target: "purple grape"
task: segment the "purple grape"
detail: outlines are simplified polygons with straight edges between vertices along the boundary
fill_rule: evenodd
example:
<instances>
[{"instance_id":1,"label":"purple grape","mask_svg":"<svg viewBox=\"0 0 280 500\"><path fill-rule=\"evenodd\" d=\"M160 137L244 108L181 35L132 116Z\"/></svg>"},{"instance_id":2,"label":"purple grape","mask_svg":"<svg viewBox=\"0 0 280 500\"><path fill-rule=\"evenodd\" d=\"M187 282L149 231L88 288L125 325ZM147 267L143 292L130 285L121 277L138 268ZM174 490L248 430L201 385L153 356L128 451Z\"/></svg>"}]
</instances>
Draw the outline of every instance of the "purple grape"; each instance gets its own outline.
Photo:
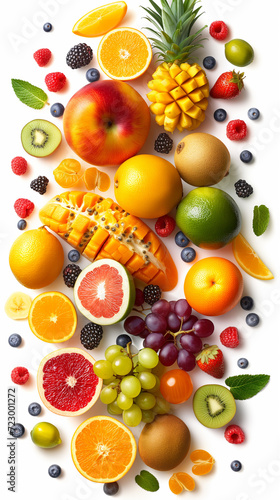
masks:
<instances>
[{"instance_id":1,"label":"purple grape","mask_svg":"<svg viewBox=\"0 0 280 500\"><path fill-rule=\"evenodd\" d=\"M133 305L137 306L141 306L144 302L144 295L142 290L138 288L136 288L136 291L135 304Z\"/></svg>"},{"instance_id":2,"label":"purple grape","mask_svg":"<svg viewBox=\"0 0 280 500\"><path fill-rule=\"evenodd\" d=\"M157 351L163 346L164 342L164 335L161 333L150 333L145 339L143 343L143 346L147 348L150 348L156 351Z\"/></svg>"},{"instance_id":3,"label":"purple grape","mask_svg":"<svg viewBox=\"0 0 280 500\"><path fill-rule=\"evenodd\" d=\"M145 322L141 317L137 316L130 316L128 317L127 317L124 323L124 327L125 331L131 335L135 335L136 336L143 332L145 328Z\"/></svg>"},{"instance_id":4,"label":"purple grape","mask_svg":"<svg viewBox=\"0 0 280 500\"><path fill-rule=\"evenodd\" d=\"M169 334L165 334L164 337L164 343L171 342L175 341L174 340L174 338L172 334L168 333Z\"/></svg>"},{"instance_id":5,"label":"purple grape","mask_svg":"<svg viewBox=\"0 0 280 500\"><path fill-rule=\"evenodd\" d=\"M166 317L170 311L170 305L168 301L164 299L161 299L156 302L153 305L151 309L152 313L155 313L163 316Z\"/></svg>"},{"instance_id":6,"label":"purple grape","mask_svg":"<svg viewBox=\"0 0 280 500\"><path fill-rule=\"evenodd\" d=\"M190 317L192 310L191 306L188 304L187 300L183 299L180 299L176 302L174 312L176 313L179 318L183 318L184 322L185 321Z\"/></svg>"},{"instance_id":7,"label":"purple grape","mask_svg":"<svg viewBox=\"0 0 280 500\"><path fill-rule=\"evenodd\" d=\"M159 353L159 359L161 363L165 366L171 366L176 360L178 356L178 352L177 348L174 344L173 342L169 342L165 344L164 344Z\"/></svg>"},{"instance_id":8,"label":"purple grape","mask_svg":"<svg viewBox=\"0 0 280 500\"><path fill-rule=\"evenodd\" d=\"M188 319L188 320L184 322L182 326L182 330L187 331L192 329L194 324L198 319L199 318L194 315L191 315Z\"/></svg>"},{"instance_id":9,"label":"purple grape","mask_svg":"<svg viewBox=\"0 0 280 500\"><path fill-rule=\"evenodd\" d=\"M201 350L203 346L202 341L198 336L193 333L188 333L181 336L180 341L182 348L189 352L193 353L197 353Z\"/></svg>"},{"instance_id":10,"label":"purple grape","mask_svg":"<svg viewBox=\"0 0 280 500\"><path fill-rule=\"evenodd\" d=\"M172 300L174 301L170 301L169 303L170 307L170 312L174 312L176 303L176 301Z\"/></svg>"},{"instance_id":11,"label":"purple grape","mask_svg":"<svg viewBox=\"0 0 280 500\"><path fill-rule=\"evenodd\" d=\"M167 318L167 322L169 330L173 332L177 332L180 328L181 322L175 312L172 312L168 314Z\"/></svg>"},{"instance_id":12,"label":"purple grape","mask_svg":"<svg viewBox=\"0 0 280 500\"><path fill-rule=\"evenodd\" d=\"M178 352L178 356L177 361L178 367L186 371L190 371L194 369L196 365L196 359L194 355L184 349L182 349Z\"/></svg>"},{"instance_id":13,"label":"purple grape","mask_svg":"<svg viewBox=\"0 0 280 500\"><path fill-rule=\"evenodd\" d=\"M206 337L210 336L213 333L214 329L214 325L211 320L206 319L202 318L204 319L199 319L193 326L194 331L196 335L203 338Z\"/></svg>"},{"instance_id":14,"label":"purple grape","mask_svg":"<svg viewBox=\"0 0 280 500\"><path fill-rule=\"evenodd\" d=\"M150 332L147 328L143 328L145 329L139 334L139 338L140 337L144 339L150 334Z\"/></svg>"},{"instance_id":15,"label":"purple grape","mask_svg":"<svg viewBox=\"0 0 280 500\"><path fill-rule=\"evenodd\" d=\"M149 330L153 332L157 332L161 333L166 331L167 327L167 323L166 319L162 316L158 314L151 313L146 316L146 326Z\"/></svg>"}]
</instances>

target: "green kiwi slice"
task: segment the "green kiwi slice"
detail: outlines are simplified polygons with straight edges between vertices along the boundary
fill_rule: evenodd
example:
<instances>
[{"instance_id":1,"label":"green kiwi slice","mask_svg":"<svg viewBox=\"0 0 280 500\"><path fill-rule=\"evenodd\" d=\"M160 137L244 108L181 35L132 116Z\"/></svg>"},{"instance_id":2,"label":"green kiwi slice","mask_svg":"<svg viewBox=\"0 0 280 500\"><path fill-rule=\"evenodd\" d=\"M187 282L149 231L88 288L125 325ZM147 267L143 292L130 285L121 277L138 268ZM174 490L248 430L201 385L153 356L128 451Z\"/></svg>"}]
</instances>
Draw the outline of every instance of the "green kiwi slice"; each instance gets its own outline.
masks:
<instances>
[{"instance_id":1,"label":"green kiwi slice","mask_svg":"<svg viewBox=\"0 0 280 500\"><path fill-rule=\"evenodd\" d=\"M23 128L21 134L21 139L23 147L27 153L31 155L37 157L45 157L50 155L57 149L61 142L62 136L61 131L52 123L46 120L35 119L26 124Z\"/></svg>"},{"instance_id":2,"label":"green kiwi slice","mask_svg":"<svg viewBox=\"0 0 280 500\"><path fill-rule=\"evenodd\" d=\"M236 412L236 405L235 400L231 392L226 387L215 384L210 384L208 385L204 385L197 389L193 398L193 409L196 417L200 423L209 428L219 428L227 424L234 416Z\"/></svg>"}]
</instances>

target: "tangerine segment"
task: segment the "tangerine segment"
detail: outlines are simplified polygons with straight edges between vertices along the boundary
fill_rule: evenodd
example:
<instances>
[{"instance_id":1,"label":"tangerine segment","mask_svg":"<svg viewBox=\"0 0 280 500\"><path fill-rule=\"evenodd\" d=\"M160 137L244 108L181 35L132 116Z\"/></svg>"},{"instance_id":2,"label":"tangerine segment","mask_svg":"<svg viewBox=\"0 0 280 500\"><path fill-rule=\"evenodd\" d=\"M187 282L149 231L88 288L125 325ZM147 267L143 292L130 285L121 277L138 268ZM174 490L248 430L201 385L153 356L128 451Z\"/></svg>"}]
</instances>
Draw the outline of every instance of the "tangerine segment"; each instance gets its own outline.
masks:
<instances>
[{"instance_id":1,"label":"tangerine segment","mask_svg":"<svg viewBox=\"0 0 280 500\"><path fill-rule=\"evenodd\" d=\"M204 475L210 472L215 462L214 458L206 451L204 450L199 449L194 451L190 454L190 458L194 465L192 468L192 472L196 475Z\"/></svg>"},{"instance_id":2,"label":"tangerine segment","mask_svg":"<svg viewBox=\"0 0 280 500\"><path fill-rule=\"evenodd\" d=\"M100 36L115 28L122 20L125 15L127 10L127 6L125 2L121 1L108 4L97 8L89 12L77 21L72 30L72 32L78 35L86 37L95 37Z\"/></svg>"},{"instance_id":3,"label":"tangerine segment","mask_svg":"<svg viewBox=\"0 0 280 500\"><path fill-rule=\"evenodd\" d=\"M100 171L95 167L90 167L85 170L83 178L87 189L89 190L93 190L97 187L101 192L104 192L108 190L110 186L110 179L109 175L101 171Z\"/></svg>"},{"instance_id":4,"label":"tangerine segment","mask_svg":"<svg viewBox=\"0 0 280 500\"><path fill-rule=\"evenodd\" d=\"M53 172L54 177L56 181L61 187L66 188L71 187L77 183L83 174L81 167L81 165L78 160L72 159L64 159L59 165Z\"/></svg>"},{"instance_id":5,"label":"tangerine segment","mask_svg":"<svg viewBox=\"0 0 280 500\"><path fill-rule=\"evenodd\" d=\"M173 474L169 480L169 487L171 491L175 494L180 494L184 489L187 491L193 491L195 487L195 482L193 478L188 474L184 472L178 472Z\"/></svg>"},{"instance_id":6,"label":"tangerine segment","mask_svg":"<svg viewBox=\"0 0 280 500\"><path fill-rule=\"evenodd\" d=\"M109 77L116 80L131 80L136 78L143 74L147 69L152 59L152 49L149 41L143 33L133 28L117 28L104 35L98 46L97 56L99 64L103 72Z\"/></svg>"},{"instance_id":7,"label":"tangerine segment","mask_svg":"<svg viewBox=\"0 0 280 500\"><path fill-rule=\"evenodd\" d=\"M126 426L114 418L105 416L95 416L87 420L80 425L75 432L72 439L71 446L72 459L78 471L86 478L94 482L103 483L113 482L118 480L126 474L131 467L135 459L137 449L136 442L132 433Z\"/></svg>"},{"instance_id":8,"label":"tangerine segment","mask_svg":"<svg viewBox=\"0 0 280 500\"><path fill-rule=\"evenodd\" d=\"M274 278L272 273L263 262L244 237L240 233L233 241L232 245L234 257L242 269L247 273L253 277L263 280L269 280Z\"/></svg>"},{"instance_id":9,"label":"tangerine segment","mask_svg":"<svg viewBox=\"0 0 280 500\"><path fill-rule=\"evenodd\" d=\"M30 308L28 318L30 329L39 339L50 343L63 342L71 338L75 332L77 324L77 316L76 311L70 299L65 295L59 292L46 292L37 296L33 301Z\"/></svg>"}]
</instances>

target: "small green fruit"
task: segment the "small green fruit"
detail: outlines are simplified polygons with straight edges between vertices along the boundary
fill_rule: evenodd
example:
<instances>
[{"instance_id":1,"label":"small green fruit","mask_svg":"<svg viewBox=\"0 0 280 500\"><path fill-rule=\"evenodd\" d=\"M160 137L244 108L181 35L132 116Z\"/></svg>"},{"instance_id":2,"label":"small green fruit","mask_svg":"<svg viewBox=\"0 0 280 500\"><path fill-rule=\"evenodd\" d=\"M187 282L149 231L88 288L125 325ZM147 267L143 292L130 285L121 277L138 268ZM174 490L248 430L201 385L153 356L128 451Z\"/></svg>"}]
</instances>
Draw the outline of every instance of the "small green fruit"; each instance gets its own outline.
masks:
<instances>
[{"instance_id":1,"label":"small green fruit","mask_svg":"<svg viewBox=\"0 0 280 500\"><path fill-rule=\"evenodd\" d=\"M234 39L225 44L225 55L228 61L234 65L241 67L249 65L253 61L254 57L254 51L251 45L247 42L241 39Z\"/></svg>"},{"instance_id":2,"label":"small green fruit","mask_svg":"<svg viewBox=\"0 0 280 500\"><path fill-rule=\"evenodd\" d=\"M55 447L61 443L60 435L58 430L53 424L46 422L41 422L36 424L30 433L33 443L40 447L45 448L51 448Z\"/></svg>"}]
</instances>

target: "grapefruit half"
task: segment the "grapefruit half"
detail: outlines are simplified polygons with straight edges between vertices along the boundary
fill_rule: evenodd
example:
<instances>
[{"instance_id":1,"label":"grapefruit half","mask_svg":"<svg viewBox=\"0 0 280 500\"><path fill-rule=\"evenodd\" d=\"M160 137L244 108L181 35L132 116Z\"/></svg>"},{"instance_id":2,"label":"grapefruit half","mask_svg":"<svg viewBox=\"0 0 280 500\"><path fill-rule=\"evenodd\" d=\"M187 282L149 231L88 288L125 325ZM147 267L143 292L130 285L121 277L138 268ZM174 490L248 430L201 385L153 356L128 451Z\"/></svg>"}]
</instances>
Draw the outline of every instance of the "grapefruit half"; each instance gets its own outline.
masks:
<instances>
[{"instance_id":1,"label":"grapefruit half","mask_svg":"<svg viewBox=\"0 0 280 500\"><path fill-rule=\"evenodd\" d=\"M91 355L79 348L63 348L55 351L44 357L39 366L37 376L37 386L40 397L45 406L54 413L65 416L76 416L84 413L91 408L98 399L102 386L102 379L96 376L93 370L93 366L95 361Z\"/></svg>"}]
</instances>

